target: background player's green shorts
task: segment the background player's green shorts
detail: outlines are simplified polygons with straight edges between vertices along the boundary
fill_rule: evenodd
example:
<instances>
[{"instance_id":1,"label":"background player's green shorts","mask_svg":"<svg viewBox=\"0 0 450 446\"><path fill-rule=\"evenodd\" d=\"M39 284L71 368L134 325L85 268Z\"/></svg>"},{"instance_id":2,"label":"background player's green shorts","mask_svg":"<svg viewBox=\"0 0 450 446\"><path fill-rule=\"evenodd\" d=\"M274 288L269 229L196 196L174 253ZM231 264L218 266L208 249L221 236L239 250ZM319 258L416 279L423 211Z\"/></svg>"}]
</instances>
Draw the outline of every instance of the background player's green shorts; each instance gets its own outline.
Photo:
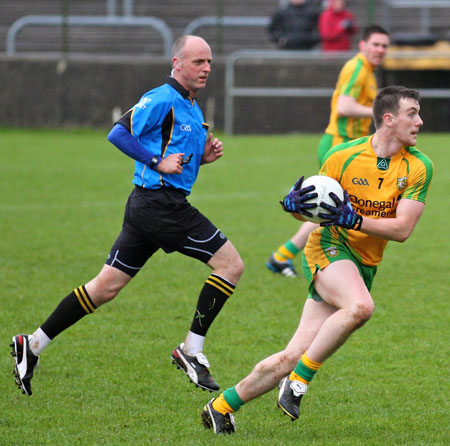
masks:
<instances>
[{"instance_id":1,"label":"background player's green shorts","mask_svg":"<svg viewBox=\"0 0 450 446\"><path fill-rule=\"evenodd\" d=\"M332 263L344 259L352 261L357 267L362 278L368 290L370 291L378 266L368 266L361 263L349 249L346 245L333 236L328 228L321 228L313 232L310 236L303 252L302 259L302 266L305 277L309 284L309 297L319 302L323 300L314 288L313 280L317 272L325 268Z\"/></svg>"},{"instance_id":2,"label":"background player's green shorts","mask_svg":"<svg viewBox=\"0 0 450 446\"><path fill-rule=\"evenodd\" d=\"M351 139L338 136L334 136L330 134L324 133L319 142L318 151L318 155L319 167L323 165L324 158L329 149L330 149L336 145L349 141Z\"/></svg>"}]
</instances>

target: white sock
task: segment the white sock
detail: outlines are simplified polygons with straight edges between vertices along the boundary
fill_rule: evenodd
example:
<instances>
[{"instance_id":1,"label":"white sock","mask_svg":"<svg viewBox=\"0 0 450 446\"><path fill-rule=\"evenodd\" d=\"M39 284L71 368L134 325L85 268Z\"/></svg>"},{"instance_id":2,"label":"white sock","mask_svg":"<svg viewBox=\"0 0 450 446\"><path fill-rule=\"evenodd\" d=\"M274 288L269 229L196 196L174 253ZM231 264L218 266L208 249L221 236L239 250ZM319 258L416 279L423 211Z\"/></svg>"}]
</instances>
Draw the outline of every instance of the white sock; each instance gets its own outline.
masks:
<instances>
[{"instance_id":1,"label":"white sock","mask_svg":"<svg viewBox=\"0 0 450 446\"><path fill-rule=\"evenodd\" d=\"M41 328L38 328L32 335L29 339L29 345L31 350L35 355L39 356L42 351L47 347L51 340L43 331Z\"/></svg>"},{"instance_id":2,"label":"white sock","mask_svg":"<svg viewBox=\"0 0 450 446\"><path fill-rule=\"evenodd\" d=\"M195 356L203 350L203 346L205 338L205 337L194 333L190 331L189 331L185 340L183 350L186 355L191 356Z\"/></svg>"}]
</instances>

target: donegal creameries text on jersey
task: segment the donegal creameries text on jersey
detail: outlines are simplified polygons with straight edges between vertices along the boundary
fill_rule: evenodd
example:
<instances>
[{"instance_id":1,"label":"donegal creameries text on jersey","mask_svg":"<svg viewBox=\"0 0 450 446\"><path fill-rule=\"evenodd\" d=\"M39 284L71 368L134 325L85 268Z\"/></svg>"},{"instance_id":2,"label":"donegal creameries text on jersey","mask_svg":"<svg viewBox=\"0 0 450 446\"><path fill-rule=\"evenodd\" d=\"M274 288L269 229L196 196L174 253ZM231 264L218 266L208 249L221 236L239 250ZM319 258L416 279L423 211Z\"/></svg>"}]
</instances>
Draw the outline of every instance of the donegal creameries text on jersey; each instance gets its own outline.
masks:
<instances>
[{"instance_id":1,"label":"donegal creameries text on jersey","mask_svg":"<svg viewBox=\"0 0 450 446\"><path fill-rule=\"evenodd\" d=\"M400 199L407 199L425 202L426 197L433 173L433 165L430 159L415 147L403 147L401 152L390 158L379 158L373 150L371 142L373 136L368 136L335 146L327 152L325 159L320 172L337 180L348 193L353 208L360 215L372 218L395 218L398 203ZM371 236L358 231L344 229L337 227L332 228L343 242L347 241L357 257L363 264L371 266L377 265L381 260L387 240Z\"/></svg>"}]
</instances>

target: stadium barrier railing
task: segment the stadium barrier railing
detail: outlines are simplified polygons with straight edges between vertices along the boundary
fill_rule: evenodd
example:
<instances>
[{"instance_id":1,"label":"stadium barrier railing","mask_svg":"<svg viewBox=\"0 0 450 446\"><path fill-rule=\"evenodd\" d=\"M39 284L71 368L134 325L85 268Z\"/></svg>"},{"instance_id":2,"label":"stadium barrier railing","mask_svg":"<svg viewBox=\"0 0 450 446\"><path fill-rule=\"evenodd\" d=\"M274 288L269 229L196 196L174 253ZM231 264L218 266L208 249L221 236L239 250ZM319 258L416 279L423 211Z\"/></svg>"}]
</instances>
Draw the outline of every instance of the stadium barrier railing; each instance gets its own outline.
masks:
<instances>
[{"instance_id":1,"label":"stadium barrier railing","mask_svg":"<svg viewBox=\"0 0 450 446\"><path fill-rule=\"evenodd\" d=\"M247 16L243 17L229 16L202 16L192 21L184 28L183 35L195 34L198 29L202 27L208 27L221 26L229 28L230 27L265 27L269 25L270 21L270 17L264 16Z\"/></svg>"},{"instance_id":2,"label":"stadium barrier railing","mask_svg":"<svg viewBox=\"0 0 450 446\"><path fill-rule=\"evenodd\" d=\"M237 61L256 59L261 61L268 60L321 60L340 60L345 61L354 56L355 52L348 52L324 53L320 50L298 51L274 50L239 50L227 56L225 71L225 96L224 127L225 133L229 135L233 134L234 106L234 98L239 97L283 97L316 98L331 97L335 87L325 88L313 88L309 87L301 88L279 87L239 87L235 85L235 70ZM443 60L448 63L450 59L450 52L439 53L434 51L411 51L409 52L400 52L388 55L391 60L397 58L406 60L417 59L424 59L428 61ZM431 98L450 98L450 88L425 88L419 90L422 97Z\"/></svg>"},{"instance_id":3,"label":"stadium barrier railing","mask_svg":"<svg viewBox=\"0 0 450 446\"><path fill-rule=\"evenodd\" d=\"M117 16L112 15L104 16L80 16L70 15L66 16L60 15L28 15L20 18L14 22L8 30L6 42L7 55L11 56L16 53L16 39L19 32L24 28L28 26L86 26L90 27L94 26L99 27L150 27L158 31L162 38L163 42L163 52L165 57L170 57L171 49L173 42L173 34L170 28L163 20L153 17Z\"/></svg>"}]
</instances>

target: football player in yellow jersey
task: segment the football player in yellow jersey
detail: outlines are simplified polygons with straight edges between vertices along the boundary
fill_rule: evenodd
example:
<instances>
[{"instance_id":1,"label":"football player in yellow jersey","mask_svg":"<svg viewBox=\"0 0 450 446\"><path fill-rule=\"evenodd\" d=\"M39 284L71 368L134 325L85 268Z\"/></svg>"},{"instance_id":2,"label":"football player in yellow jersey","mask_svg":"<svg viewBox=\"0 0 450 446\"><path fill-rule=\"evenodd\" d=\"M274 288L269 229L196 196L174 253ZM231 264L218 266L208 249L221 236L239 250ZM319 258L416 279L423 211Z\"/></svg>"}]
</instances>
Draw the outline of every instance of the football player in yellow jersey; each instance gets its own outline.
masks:
<instances>
[{"instance_id":1,"label":"football player in yellow jersey","mask_svg":"<svg viewBox=\"0 0 450 446\"><path fill-rule=\"evenodd\" d=\"M359 43L360 52L344 64L340 72L331 101L331 111L329 123L319 143L318 154L319 166L321 166L324 158L329 149L337 144L368 135L372 121L372 106L377 90L377 83L374 70L381 65L387 52L389 41L388 32L378 25L371 25L364 29L361 41ZM310 222L302 225L296 233L290 240L283 244L271 255L266 264L269 269L288 277L293 277L297 275L293 266L292 261L298 253L305 245L310 232L318 226Z\"/></svg>"},{"instance_id":2,"label":"football player in yellow jersey","mask_svg":"<svg viewBox=\"0 0 450 446\"><path fill-rule=\"evenodd\" d=\"M268 357L256 365L252 372L237 384L206 404L202 413L203 424L218 434L229 434L235 431L233 412L237 411L243 404L273 389L280 383L278 406L293 420L298 419L300 401L307 391L309 383L325 361L347 340L352 333L368 321L375 308L370 292L377 265L381 261L384 248L389 240L404 242L412 233L424 210L425 200L433 173L433 165L430 159L415 147L418 132L423 123L419 113L419 95L417 91L402 87L393 86L380 90L373 105L376 130L373 135L338 145L327 153L320 172L338 180L345 190L344 201L330 193L337 206L320 204L327 209L324 222L310 235L303 254L303 267L305 275L310 282L309 295L305 302L299 326L285 349ZM306 216L313 205L304 202L315 195L314 186L302 187L303 176L283 200L283 209L302 221L302 214Z\"/></svg>"},{"instance_id":3,"label":"football player in yellow jersey","mask_svg":"<svg viewBox=\"0 0 450 446\"><path fill-rule=\"evenodd\" d=\"M319 144L318 157L321 166L324 156L330 148L340 143L368 135L372 121L372 105L377 92L377 82L374 70L381 65L386 55L390 41L387 31L377 25L372 25L364 29L362 39L359 43L360 52L344 64L340 72L331 101L331 111L329 123Z\"/></svg>"}]
</instances>

